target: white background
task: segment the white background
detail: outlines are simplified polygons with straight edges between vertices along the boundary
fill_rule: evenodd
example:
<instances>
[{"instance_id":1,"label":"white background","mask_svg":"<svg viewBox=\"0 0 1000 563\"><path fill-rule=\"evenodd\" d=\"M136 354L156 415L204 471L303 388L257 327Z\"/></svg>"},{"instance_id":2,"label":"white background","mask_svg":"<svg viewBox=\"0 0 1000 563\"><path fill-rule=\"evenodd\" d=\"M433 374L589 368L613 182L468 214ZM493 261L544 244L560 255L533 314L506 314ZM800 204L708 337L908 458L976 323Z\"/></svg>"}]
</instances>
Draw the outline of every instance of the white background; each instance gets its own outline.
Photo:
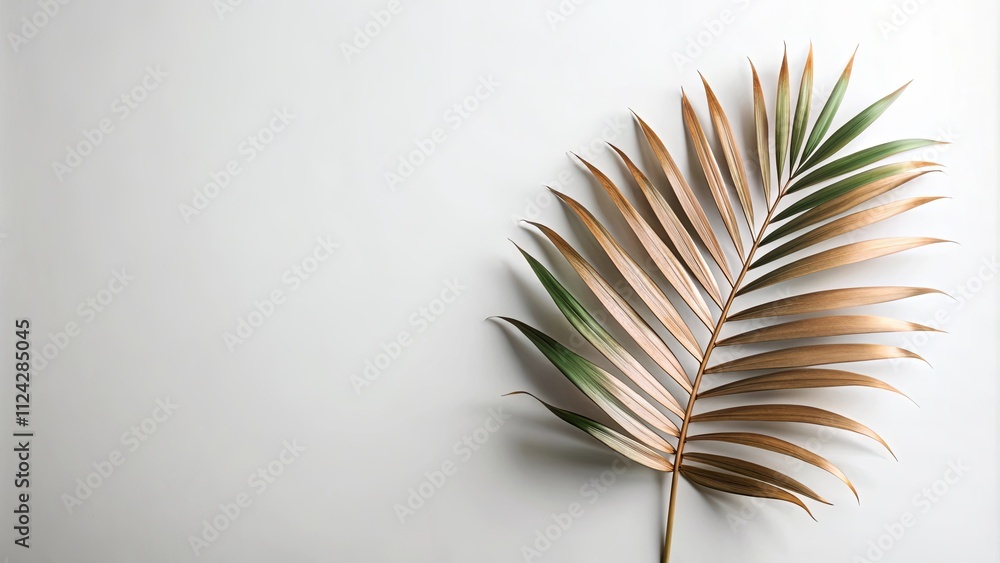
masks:
<instances>
[{"instance_id":1,"label":"white background","mask_svg":"<svg viewBox=\"0 0 1000 563\"><path fill-rule=\"evenodd\" d=\"M524 546L540 549L541 561L657 561L661 543L666 479L636 466L596 489L589 481L608 477L615 457L526 398L499 398L504 392L526 388L560 404L586 408L559 374L517 334L484 318L499 313L525 319L567 342L571 332L507 238L528 247L580 296L588 296L562 260L514 220L530 215L559 229L594 258L596 247L540 186L555 183L607 219L613 209L565 151L582 152L618 180L622 169L598 141L604 136L648 164L627 109L632 107L656 129L681 163L689 155L680 120L679 88L684 86L704 120L706 108L696 68L710 80L744 139L751 121L749 55L760 69L771 108L783 41L787 41L795 86L811 39L816 49L816 88L829 91L855 46L860 45L854 76L836 124L910 79L915 83L863 139L869 144L907 136L953 141L927 155L949 168L905 187L904 195L933 194L951 197L871 229L871 233L941 237L961 242L922 249L789 285L794 290L875 283L928 286L971 298L922 297L872 310L945 329L913 346L934 368L915 361L870 368L916 401L870 390L846 389L770 397L832 408L870 425L890 442L900 462L863 437L804 428L788 434L844 468L862 494L860 508L846 487L830 475L773 460L835 503L834 508L811 503L819 524L794 507L726 497L681 483L673 562L997 562L996 281L987 265L996 261L997 8L988 1L706 2L585 2L574 9L553 0L494 2L407 2L358 54L343 50L387 3L247 2L222 14L211 2L69 2L32 34L23 21L43 9L34 1L2 3L0 231L2 345L14 351L13 319L30 317L35 354L56 339L65 345L32 377L31 550L13 545L13 441L5 441L1 555L13 563L36 561L524 561ZM385 175L438 127L446 138L404 182L390 189ZM230 348L223 338L277 289L285 299L245 343ZM190 542L242 492L251 502L196 556ZM115 127L69 174L52 170L104 118ZM294 117L251 162L239 147L283 108ZM457 468L422 506L401 520L397 507L449 461ZM233 159L241 172L195 216L181 211ZM319 236L340 246L298 287L284 273L313 254ZM366 388L351 384L403 331L410 342ZM127 115L115 101L142 82L149 66L167 74ZM574 502L584 511L556 541L538 543L538 534ZM13 433L13 364L6 352L0 420ZM481 79L497 86L457 123L448 109L474 94ZM127 434L154 414L162 419L137 447ZM262 491L247 478L268 465L281 473ZM124 460L108 477L90 476L117 450ZM134 279L118 294L103 291L122 269ZM970 468L940 495L950 464ZM482 431L491 408L505 420L496 433ZM450 284L464 287L446 308L436 301ZM906 512L915 518L899 539L888 535ZM459 445L465 436L489 437L475 452ZM281 463L282 449L295 441L304 451ZM871 340L913 345L901 334ZM71 321L80 329L66 341L60 334ZM114 296L99 312L86 302ZM178 405L166 418L156 400ZM433 323L417 319L430 306Z\"/></svg>"}]
</instances>

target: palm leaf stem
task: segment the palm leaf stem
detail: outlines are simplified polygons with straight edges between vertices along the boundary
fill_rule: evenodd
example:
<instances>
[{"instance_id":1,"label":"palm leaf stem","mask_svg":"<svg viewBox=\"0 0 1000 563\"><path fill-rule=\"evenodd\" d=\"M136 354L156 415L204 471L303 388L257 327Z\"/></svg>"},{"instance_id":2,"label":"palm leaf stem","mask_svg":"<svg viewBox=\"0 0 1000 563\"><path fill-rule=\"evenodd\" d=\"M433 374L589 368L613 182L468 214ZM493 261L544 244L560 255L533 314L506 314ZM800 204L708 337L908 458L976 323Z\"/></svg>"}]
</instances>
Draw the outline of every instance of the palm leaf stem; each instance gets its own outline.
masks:
<instances>
[{"instance_id":1,"label":"palm leaf stem","mask_svg":"<svg viewBox=\"0 0 1000 563\"><path fill-rule=\"evenodd\" d=\"M766 217L741 268L741 271L725 304L708 343L695 379L681 427L674 459L674 470L672 475L663 550L663 563L669 563L677 493L680 471L689 424L702 379L706 371L711 355L717 344L721 330L725 324L730 309L753 260L754 256L781 201L796 174L792 173L780 191L777 197L769 209Z\"/></svg>"}]
</instances>

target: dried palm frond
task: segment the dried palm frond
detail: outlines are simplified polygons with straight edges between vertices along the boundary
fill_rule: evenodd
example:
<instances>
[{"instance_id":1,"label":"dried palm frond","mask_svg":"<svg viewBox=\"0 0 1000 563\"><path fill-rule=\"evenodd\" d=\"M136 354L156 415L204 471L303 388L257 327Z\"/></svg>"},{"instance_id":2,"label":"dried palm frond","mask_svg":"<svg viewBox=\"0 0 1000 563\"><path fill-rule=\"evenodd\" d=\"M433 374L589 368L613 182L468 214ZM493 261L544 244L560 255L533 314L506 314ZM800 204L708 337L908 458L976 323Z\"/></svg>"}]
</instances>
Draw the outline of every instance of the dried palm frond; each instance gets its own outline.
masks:
<instances>
[{"instance_id":1,"label":"dried palm frond","mask_svg":"<svg viewBox=\"0 0 1000 563\"><path fill-rule=\"evenodd\" d=\"M889 450L888 444L868 426L827 410L799 404L748 404L713 409L710 402L722 396L738 400L756 392L856 386L901 393L889 384L865 374L819 366L920 356L902 348L862 342L796 344L795 340L934 329L914 323L873 315L845 315L838 311L937 292L928 288L883 286L841 288L788 296L736 311L740 297L796 278L944 241L922 237L876 238L815 251L816 244L847 235L938 199L932 196L898 200L860 210L856 208L939 167L931 162L909 161L872 166L891 156L936 143L922 138L887 142L836 158L840 151L876 121L902 93L905 86L878 100L828 135L851 79L853 55L810 129L814 57L810 46L793 113L787 51L780 67L773 124L769 122L764 91L756 70L751 63L753 111L760 176L751 182L732 126L718 98L702 76L712 126L722 150L720 160L687 94L681 96L681 113L712 200L706 204L697 196L659 136L636 114L636 122L666 178L667 186L658 186L622 151L612 146L653 211L664 236L635 207L609 177L591 163L580 159L607 195L658 271L650 274L585 206L564 193L554 192L605 252L617 272L602 273L556 231L530 221L557 249L631 341L621 342L575 296L539 261L518 247L567 321L617 370L615 375L526 323L505 317L611 420L603 422L539 401L557 417L582 430L625 457L658 471L673 472L662 561L669 560L679 477L708 489L793 503L812 515L804 499L829 504L812 489L783 473L751 461L711 452L720 444L735 444L795 458L832 474L858 494L848 477L830 461L784 439L754 432L693 433L694 428L718 422L803 423L850 431L873 439ZM785 347L712 363L716 348L778 342ZM706 389L705 374L735 374L766 370ZM624 277L633 300L624 297L609 280L611 275ZM692 356L698 368L685 370L677 354ZM773 324L748 327L739 323L753 319L774 319ZM723 229L714 229L707 216L718 212ZM765 207L754 210L754 184ZM740 227L744 221L753 239L744 242ZM733 265L726 258L726 247L740 259ZM673 337L665 340L653 325L660 325ZM650 371L640 358L644 354L658 369ZM722 339L723 327L735 327L735 334ZM674 299L653 277L664 279ZM691 442L699 443L699 451L688 451Z\"/></svg>"}]
</instances>

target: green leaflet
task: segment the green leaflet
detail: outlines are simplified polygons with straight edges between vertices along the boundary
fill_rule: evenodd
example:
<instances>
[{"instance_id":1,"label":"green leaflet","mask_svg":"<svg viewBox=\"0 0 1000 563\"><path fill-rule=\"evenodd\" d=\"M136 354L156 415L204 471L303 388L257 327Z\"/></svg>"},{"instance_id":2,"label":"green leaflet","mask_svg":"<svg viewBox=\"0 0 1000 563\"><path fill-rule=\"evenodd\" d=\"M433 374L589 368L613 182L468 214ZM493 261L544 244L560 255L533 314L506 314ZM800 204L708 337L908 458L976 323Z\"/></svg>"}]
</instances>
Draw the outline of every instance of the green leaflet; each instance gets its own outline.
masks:
<instances>
[{"instance_id":1,"label":"green leaflet","mask_svg":"<svg viewBox=\"0 0 1000 563\"><path fill-rule=\"evenodd\" d=\"M909 84L909 82L892 93L871 105L838 129L820 147L813 155L800 166L798 170L806 170L830 157L853 140L865 130L886 111L891 104L898 98Z\"/></svg>"},{"instance_id":2,"label":"green leaflet","mask_svg":"<svg viewBox=\"0 0 1000 563\"><path fill-rule=\"evenodd\" d=\"M789 187L788 193L792 193L827 180L849 173L893 155L942 142L926 139L905 139L885 143L864 149L829 163L800 178Z\"/></svg>"},{"instance_id":3,"label":"green leaflet","mask_svg":"<svg viewBox=\"0 0 1000 563\"><path fill-rule=\"evenodd\" d=\"M867 184L913 169L925 163L905 162L889 164L867 170L829 185L813 193L798 201L780 213L774 218L775 222L788 218L819 205Z\"/></svg>"},{"instance_id":4,"label":"green leaflet","mask_svg":"<svg viewBox=\"0 0 1000 563\"><path fill-rule=\"evenodd\" d=\"M684 412L674 398L648 371L645 367L630 354L542 264L518 246L518 248L555 303L567 319L582 336L653 398L679 416L683 416Z\"/></svg>"},{"instance_id":5,"label":"green leaflet","mask_svg":"<svg viewBox=\"0 0 1000 563\"><path fill-rule=\"evenodd\" d=\"M855 57L853 54L821 111L806 143L802 156L802 162L807 160L819 144L831 125L834 117L841 104L849 82Z\"/></svg>"},{"instance_id":6,"label":"green leaflet","mask_svg":"<svg viewBox=\"0 0 1000 563\"><path fill-rule=\"evenodd\" d=\"M911 172L903 172L878 181L860 187L853 191L840 195L797 216L770 233L761 242L761 247L769 244L797 231L835 216L854 208L872 199L897 188L917 178L934 171L928 168L939 164L928 162L912 162Z\"/></svg>"},{"instance_id":7,"label":"green leaflet","mask_svg":"<svg viewBox=\"0 0 1000 563\"><path fill-rule=\"evenodd\" d=\"M808 120L810 112L813 86L813 52L811 44L809 53L801 79L792 130L791 143L791 151L789 159L790 170L794 166L799 154L805 135Z\"/></svg>"},{"instance_id":8,"label":"green leaflet","mask_svg":"<svg viewBox=\"0 0 1000 563\"><path fill-rule=\"evenodd\" d=\"M613 450L638 463L656 470L668 472L673 470L672 464L665 458L650 448L630 438L599 422L579 414L553 406L529 393L518 391L507 395L524 394L533 397L551 412L564 421L589 434Z\"/></svg>"},{"instance_id":9,"label":"green leaflet","mask_svg":"<svg viewBox=\"0 0 1000 563\"><path fill-rule=\"evenodd\" d=\"M787 56L787 47L779 74L776 105L775 147L777 168L777 178L780 185L785 162L789 147L790 95L789 76Z\"/></svg>"},{"instance_id":10,"label":"green leaflet","mask_svg":"<svg viewBox=\"0 0 1000 563\"><path fill-rule=\"evenodd\" d=\"M647 445L671 454L674 449L672 445L636 418L637 415L666 432L677 432L676 427L665 415L619 380L585 358L573 352L547 335L520 321L506 317L499 317L517 328L576 386L582 391L614 420Z\"/></svg>"}]
</instances>

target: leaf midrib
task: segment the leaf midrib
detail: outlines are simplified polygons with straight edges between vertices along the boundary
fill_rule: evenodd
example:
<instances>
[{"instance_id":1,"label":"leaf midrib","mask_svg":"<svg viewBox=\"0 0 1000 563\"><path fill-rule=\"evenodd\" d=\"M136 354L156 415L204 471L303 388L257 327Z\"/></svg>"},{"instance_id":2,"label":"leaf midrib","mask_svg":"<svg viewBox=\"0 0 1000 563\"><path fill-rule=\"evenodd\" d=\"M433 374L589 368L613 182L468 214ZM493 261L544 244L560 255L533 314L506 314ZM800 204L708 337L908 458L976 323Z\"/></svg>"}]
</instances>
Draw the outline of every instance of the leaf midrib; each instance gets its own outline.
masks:
<instances>
[{"instance_id":1,"label":"leaf midrib","mask_svg":"<svg viewBox=\"0 0 1000 563\"><path fill-rule=\"evenodd\" d=\"M732 290L723 307L718 321L707 345L695 379L692 385L692 391L685 412L679 434L676 451L674 457L674 469L671 483L668 512L668 529L672 528L677 489L689 425L701 383L710 359L718 341L721 330L726 323L730 308L735 300L745 277L749 271L755 255L776 211L792 180L797 175L793 172L782 187L761 226L760 230L757 234L742 266L741 271L734 284ZM671 535L668 534L668 544L665 551L669 553L669 543Z\"/></svg>"}]
</instances>

